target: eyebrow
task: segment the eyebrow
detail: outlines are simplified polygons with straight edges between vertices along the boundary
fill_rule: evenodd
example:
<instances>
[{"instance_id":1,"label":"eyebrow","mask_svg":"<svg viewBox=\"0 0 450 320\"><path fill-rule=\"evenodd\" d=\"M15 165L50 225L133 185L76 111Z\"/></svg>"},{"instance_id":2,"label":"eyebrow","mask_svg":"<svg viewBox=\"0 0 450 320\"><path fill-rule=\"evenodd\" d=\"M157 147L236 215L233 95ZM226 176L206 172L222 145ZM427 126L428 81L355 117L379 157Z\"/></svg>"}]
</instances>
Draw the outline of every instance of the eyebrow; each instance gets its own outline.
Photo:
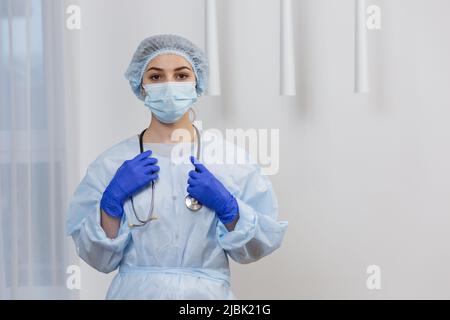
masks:
<instances>
[{"instance_id":1,"label":"eyebrow","mask_svg":"<svg viewBox=\"0 0 450 320\"><path fill-rule=\"evenodd\" d=\"M188 69L188 70L192 71L191 68L190 68L186 66L184 66L174 69L174 71L179 71L184 69ZM147 72L151 70L162 71L164 71L164 69L155 67L153 67L149 68L146 72Z\"/></svg>"},{"instance_id":2,"label":"eyebrow","mask_svg":"<svg viewBox=\"0 0 450 320\"><path fill-rule=\"evenodd\" d=\"M187 69L191 71L191 68L190 68L186 66L184 66L174 69L174 71L179 71L185 69Z\"/></svg>"}]
</instances>

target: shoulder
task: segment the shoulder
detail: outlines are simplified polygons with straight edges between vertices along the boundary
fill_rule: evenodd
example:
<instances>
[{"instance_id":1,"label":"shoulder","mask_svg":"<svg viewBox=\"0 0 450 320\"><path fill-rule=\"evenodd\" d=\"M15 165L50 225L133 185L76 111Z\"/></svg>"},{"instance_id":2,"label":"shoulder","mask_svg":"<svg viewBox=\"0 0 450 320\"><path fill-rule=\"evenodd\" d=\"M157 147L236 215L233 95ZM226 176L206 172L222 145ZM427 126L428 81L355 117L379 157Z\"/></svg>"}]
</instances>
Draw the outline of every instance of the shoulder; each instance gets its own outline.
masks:
<instances>
[{"instance_id":1,"label":"shoulder","mask_svg":"<svg viewBox=\"0 0 450 320\"><path fill-rule=\"evenodd\" d=\"M111 172L115 172L120 165L126 160L130 159L139 153L139 141L137 135L133 135L115 144L99 154L94 161L92 161L88 168L88 171L95 171L102 172L106 175L110 175Z\"/></svg>"},{"instance_id":2,"label":"shoulder","mask_svg":"<svg viewBox=\"0 0 450 320\"><path fill-rule=\"evenodd\" d=\"M131 154L137 154L140 152L139 145L139 140L137 135L133 135L133 136L126 138L107 149L100 154L96 159L103 160L119 157L123 158Z\"/></svg>"}]
</instances>

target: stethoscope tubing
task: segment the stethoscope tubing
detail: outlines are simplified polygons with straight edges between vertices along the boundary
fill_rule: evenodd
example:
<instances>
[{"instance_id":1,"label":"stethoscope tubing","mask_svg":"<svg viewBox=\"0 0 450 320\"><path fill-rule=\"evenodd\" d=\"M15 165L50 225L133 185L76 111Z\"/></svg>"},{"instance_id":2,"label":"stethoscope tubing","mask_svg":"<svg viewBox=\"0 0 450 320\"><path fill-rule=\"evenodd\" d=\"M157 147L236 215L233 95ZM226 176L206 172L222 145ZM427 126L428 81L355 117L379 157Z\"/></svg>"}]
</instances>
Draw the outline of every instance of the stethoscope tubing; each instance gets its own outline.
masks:
<instances>
[{"instance_id":1,"label":"stethoscope tubing","mask_svg":"<svg viewBox=\"0 0 450 320\"><path fill-rule=\"evenodd\" d=\"M150 212L148 220L143 220L139 218L135 210L133 196L130 197L133 212L135 217L140 224L130 224L129 227L136 227L145 226L149 221L158 219L157 217L153 217L154 206L155 190L155 183L153 180L151 183L151 197ZM198 201L188 195L185 198L186 207L192 211L198 211L202 206ZM193 124L197 138L197 149L196 158L200 161L201 151L201 135L198 128ZM144 153L144 148L143 139L144 135L148 128L142 131L139 135L139 141L140 153Z\"/></svg>"}]
</instances>

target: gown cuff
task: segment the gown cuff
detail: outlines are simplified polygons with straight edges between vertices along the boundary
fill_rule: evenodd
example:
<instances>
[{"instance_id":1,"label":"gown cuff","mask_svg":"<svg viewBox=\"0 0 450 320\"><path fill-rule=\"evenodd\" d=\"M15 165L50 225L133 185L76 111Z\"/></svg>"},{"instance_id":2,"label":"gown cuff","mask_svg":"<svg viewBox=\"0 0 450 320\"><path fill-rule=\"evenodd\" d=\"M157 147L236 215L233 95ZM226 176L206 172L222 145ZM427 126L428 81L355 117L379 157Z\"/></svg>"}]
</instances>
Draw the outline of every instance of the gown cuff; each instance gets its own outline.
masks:
<instances>
[{"instance_id":1,"label":"gown cuff","mask_svg":"<svg viewBox=\"0 0 450 320\"><path fill-rule=\"evenodd\" d=\"M240 199L236 197L239 209L239 218L235 226L234 230L230 231L227 230L223 223L219 221L218 225L219 239L218 238L219 243L224 250L230 250L243 247L247 243L255 236L258 220L258 216L254 209L249 206Z\"/></svg>"},{"instance_id":2,"label":"gown cuff","mask_svg":"<svg viewBox=\"0 0 450 320\"><path fill-rule=\"evenodd\" d=\"M116 238L112 239L108 238L106 234L101 225L100 220L101 214L100 203L98 202L96 206L96 213L88 216L85 221L86 233L89 239L94 243L108 250L115 252L120 252L124 250L128 242L130 235L129 227L124 221L124 216L122 217L119 229Z\"/></svg>"}]
</instances>

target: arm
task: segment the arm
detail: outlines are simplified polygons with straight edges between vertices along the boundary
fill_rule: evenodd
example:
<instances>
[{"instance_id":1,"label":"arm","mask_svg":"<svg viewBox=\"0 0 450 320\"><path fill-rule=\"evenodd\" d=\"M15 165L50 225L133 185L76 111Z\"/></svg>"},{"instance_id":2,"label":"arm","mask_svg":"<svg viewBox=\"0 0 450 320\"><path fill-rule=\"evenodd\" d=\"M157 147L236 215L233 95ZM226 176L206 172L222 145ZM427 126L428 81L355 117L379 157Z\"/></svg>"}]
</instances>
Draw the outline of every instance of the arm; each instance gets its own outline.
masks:
<instances>
[{"instance_id":1,"label":"arm","mask_svg":"<svg viewBox=\"0 0 450 320\"><path fill-rule=\"evenodd\" d=\"M102 215L100 207L100 203L103 192L106 187L106 180L108 176L104 164L99 160L96 161L90 165L85 176L76 189L70 203L67 224L68 234L71 235L75 243L78 255L87 263L94 268L104 273L108 273L116 269L122 259L124 250L128 244L131 237L129 228L122 220L118 219L114 222L118 227L113 238L111 233L107 235L101 224Z\"/></svg>"},{"instance_id":2,"label":"arm","mask_svg":"<svg viewBox=\"0 0 450 320\"><path fill-rule=\"evenodd\" d=\"M287 222L277 222L278 208L277 200L268 177L261 175L259 165L245 165L235 172L241 172L242 177L238 179L242 185L236 186L231 183L226 187L202 164L191 156L191 161L196 169L189 172L188 186L187 190L189 194L215 212L219 219L218 227L219 243L226 252L236 261L242 263L247 263L255 261L269 254L280 246L287 226Z\"/></svg>"},{"instance_id":3,"label":"arm","mask_svg":"<svg viewBox=\"0 0 450 320\"><path fill-rule=\"evenodd\" d=\"M225 224L226 229L230 232L234 230L239 219L239 213L238 213L236 218L232 222Z\"/></svg>"},{"instance_id":4,"label":"arm","mask_svg":"<svg viewBox=\"0 0 450 320\"><path fill-rule=\"evenodd\" d=\"M116 238L119 230L120 224L120 219L116 218L113 217L107 214L101 209L101 225L106 234L108 238L112 239Z\"/></svg>"},{"instance_id":5,"label":"arm","mask_svg":"<svg viewBox=\"0 0 450 320\"><path fill-rule=\"evenodd\" d=\"M138 155L134 159L125 161L117 170L111 179L112 173L117 168L108 168L102 158L97 159L88 169L87 174L76 190L70 206L68 225L69 233L74 238L79 256L89 264L98 270L107 273L116 269L123 256L123 252L131 237L129 228L125 222L123 204L130 196L156 179L159 168L156 164L157 159L149 157L152 151L147 151Z\"/></svg>"},{"instance_id":6,"label":"arm","mask_svg":"<svg viewBox=\"0 0 450 320\"><path fill-rule=\"evenodd\" d=\"M240 179L242 184L233 186L234 191L233 193L237 201L239 209L239 217L230 232L230 227L219 222L217 227L218 239L219 243L232 259L239 263L250 263L256 261L269 254L281 246L281 243L287 228L288 223L285 221L277 221L278 213L278 206L277 199L269 179L265 176L261 175L259 166L253 165L248 167L250 172L247 174L245 179Z\"/></svg>"}]
</instances>

